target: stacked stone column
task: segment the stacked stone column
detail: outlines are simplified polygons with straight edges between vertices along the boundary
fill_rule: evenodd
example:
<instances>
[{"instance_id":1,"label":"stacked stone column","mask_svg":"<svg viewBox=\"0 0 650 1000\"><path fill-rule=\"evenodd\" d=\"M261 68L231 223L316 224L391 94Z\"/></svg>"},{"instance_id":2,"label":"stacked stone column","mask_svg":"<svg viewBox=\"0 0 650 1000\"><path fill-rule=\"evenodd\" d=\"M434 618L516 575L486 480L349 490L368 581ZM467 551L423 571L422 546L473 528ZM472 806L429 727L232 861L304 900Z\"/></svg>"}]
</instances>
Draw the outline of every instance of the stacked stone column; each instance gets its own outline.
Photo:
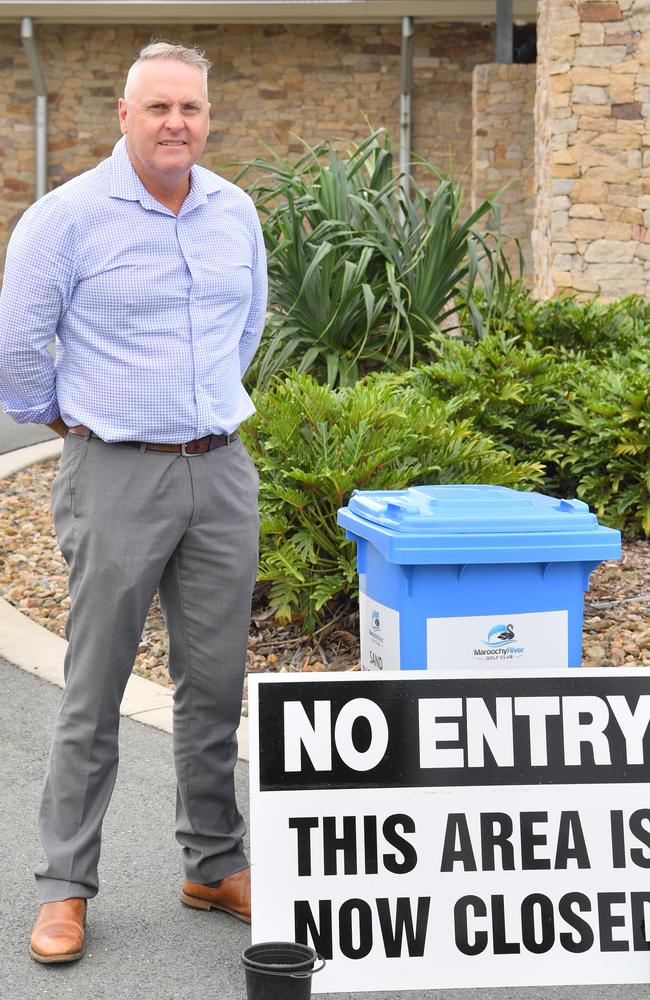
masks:
<instances>
[{"instance_id":1,"label":"stacked stone column","mask_svg":"<svg viewBox=\"0 0 650 1000\"><path fill-rule=\"evenodd\" d=\"M482 200L500 191L498 201L502 209L501 226L505 238L503 244L515 277L519 277L519 248L524 259L524 273L528 278L532 272L530 238L534 208L534 124L533 115L536 69L534 64L487 64L474 67L473 79L472 209L476 209Z\"/></svg>"},{"instance_id":2,"label":"stacked stone column","mask_svg":"<svg viewBox=\"0 0 650 1000\"><path fill-rule=\"evenodd\" d=\"M540 0L536 108L536 218L533 239L536 293L542 296L571 292L611 299L631 293L647 294L650 287L650 17L649 0Z\"/></svg>"}]
</instances>

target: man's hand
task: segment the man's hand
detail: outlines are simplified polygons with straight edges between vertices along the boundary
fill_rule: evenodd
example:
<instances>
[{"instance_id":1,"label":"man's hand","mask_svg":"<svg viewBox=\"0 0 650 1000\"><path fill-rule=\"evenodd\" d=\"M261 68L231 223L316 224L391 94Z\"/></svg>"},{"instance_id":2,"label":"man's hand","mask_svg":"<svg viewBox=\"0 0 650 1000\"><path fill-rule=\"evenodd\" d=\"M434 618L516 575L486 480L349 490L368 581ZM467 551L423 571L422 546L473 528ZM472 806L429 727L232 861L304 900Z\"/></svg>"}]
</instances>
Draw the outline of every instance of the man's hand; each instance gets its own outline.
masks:
<instances>
[{"instance_id":1,"label":"man's hand","mask_svg":"<svg viewBox=\"0 0 650 1000\"><path fill-rule=\"evenodd\" d=\"M65 437L66 429L66 425L61 418L56 418L58 419L53 422L46 425L61 437Z\"/></svg>"}]
</instances>

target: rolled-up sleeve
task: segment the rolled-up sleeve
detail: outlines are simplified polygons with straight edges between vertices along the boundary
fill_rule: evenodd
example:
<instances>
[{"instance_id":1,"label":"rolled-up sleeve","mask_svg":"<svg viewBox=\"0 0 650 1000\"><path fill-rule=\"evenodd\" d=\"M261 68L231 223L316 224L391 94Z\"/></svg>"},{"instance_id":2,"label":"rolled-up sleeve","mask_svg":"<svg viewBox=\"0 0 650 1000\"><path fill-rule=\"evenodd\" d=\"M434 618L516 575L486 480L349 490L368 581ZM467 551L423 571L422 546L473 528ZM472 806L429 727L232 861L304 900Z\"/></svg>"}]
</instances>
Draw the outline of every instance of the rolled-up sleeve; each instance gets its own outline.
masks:
<instances>
[{"instance_id":1,"label":"rolled-up sleeve","mask_svg":"<svg viewBox=\"0 0 650 1000\"><path fill-rule=\"evenodd\" d=\"M262 228L252 199L250 202L251 214L250 228L252 244L252 294L251 303L240 341L239 347L240 365L241 376L243 377L251 362L259 345L263 331L266 313L268 290L267 262Z\"/></svg>"},{"instance_id":2,"label":"rolled-up sleeve","mask_svg":"<svg viewBox=\"0 0 650 1000\"><path fill-rule=\"evenodd\" d=\"M68 307L76 279L76 231L68 209L55 194L49 194L30 207L17 224L8 245L2 289L0 296L0 403L9 416L19 423L51 423L60 416L56 393L56 376L54 362L46 347L55 336L61 316Z\"/></svg>"}]
</instances>

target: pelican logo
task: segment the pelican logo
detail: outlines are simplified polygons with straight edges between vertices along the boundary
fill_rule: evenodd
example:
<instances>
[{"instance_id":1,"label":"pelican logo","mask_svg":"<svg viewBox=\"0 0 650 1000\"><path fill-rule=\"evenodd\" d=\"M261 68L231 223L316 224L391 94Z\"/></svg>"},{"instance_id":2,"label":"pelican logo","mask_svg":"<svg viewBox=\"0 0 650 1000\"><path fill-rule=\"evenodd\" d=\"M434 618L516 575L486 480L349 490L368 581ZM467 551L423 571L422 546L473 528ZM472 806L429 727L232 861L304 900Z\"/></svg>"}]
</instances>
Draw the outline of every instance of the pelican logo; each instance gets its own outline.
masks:
<instances>
[{"instance_id":1,"label":"pelican logo","mask_svg":"<svg viewBox=\"0 0 650 1000\"><path fill-rule=\"evenodd\" d=\"M378 610L374 609L371 614L371 627L373 632L378 632L381 627L380 619Z\"/></svg>"}]
</instances>

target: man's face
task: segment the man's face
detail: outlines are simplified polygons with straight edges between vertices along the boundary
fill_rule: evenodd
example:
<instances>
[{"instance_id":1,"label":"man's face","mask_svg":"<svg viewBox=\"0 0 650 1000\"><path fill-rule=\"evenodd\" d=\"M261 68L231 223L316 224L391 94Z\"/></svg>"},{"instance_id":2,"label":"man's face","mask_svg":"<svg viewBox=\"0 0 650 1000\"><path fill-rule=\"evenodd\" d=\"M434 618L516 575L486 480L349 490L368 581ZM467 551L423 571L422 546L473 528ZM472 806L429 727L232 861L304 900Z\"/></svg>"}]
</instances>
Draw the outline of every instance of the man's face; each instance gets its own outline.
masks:
<instances>
[{"instance_id":1,"label":"man's face","mask_svg":"<svg viewBox=\"0 0 650 1000\"><path fill-rule=\"evenodd\" d=\"M127 99L119 98L118 109L121 129L126 138L127 148L134 167L151 179L170 182L187 175L191 166L198 161L206 144L209 128L209 108L201 69L177 60L151 60L138 67L127 88Z\"/></svg>"}]
</instances>

